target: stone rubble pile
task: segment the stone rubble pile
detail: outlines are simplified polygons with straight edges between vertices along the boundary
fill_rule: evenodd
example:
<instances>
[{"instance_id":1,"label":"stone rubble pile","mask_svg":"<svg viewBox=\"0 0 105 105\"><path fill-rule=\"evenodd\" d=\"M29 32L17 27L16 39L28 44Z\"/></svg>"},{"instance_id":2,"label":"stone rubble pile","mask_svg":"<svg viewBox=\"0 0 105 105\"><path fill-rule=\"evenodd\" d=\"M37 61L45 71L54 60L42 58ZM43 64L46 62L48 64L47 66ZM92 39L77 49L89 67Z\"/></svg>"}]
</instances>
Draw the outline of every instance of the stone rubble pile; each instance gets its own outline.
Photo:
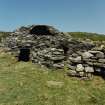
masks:
<instances>
[{"instance_id":1,"label":"stone rubble pile","mask_svg":"<svg viewBox=\"0 0 105 105\"><path fill-rule=\"evenodd\" d=\"M87 77L91 78L92 77L92 73L93 74L96 72L101 72L103 71L104 73L105 67L105 52L101 51L89 50L88 51L76 53L74 57L74 53L70 56L68 61L68 63L69 61L68 66L70 70L69 70L68 74L72 76Z\"/></svg>"},{"instance_id":2,"label":"stone rubble pile","mask_svg":"<svg viewBox=\"0 0 105 105\"><path fill-rule=\"evenodd\" d=\"M68 73L70 76L87 77L92 77L92 75L95 71L99 71L104 70L105 66L105 57L104 46L101 46L100 50L97 50L95 44L83 41L76 40L66 33L60 32L51 26L43 25L31 25L33 26L23 27L22 27L13 32L2 42L6 48L14 54L14 56L19 57L19 55L21 51L21 49L29 49L30 53L30 60L34 63L46 66L50 68L58 68L62 69L66 66L68 69ZM25 55L25 52L24 53Z\"/></svg>"}]
</instances>

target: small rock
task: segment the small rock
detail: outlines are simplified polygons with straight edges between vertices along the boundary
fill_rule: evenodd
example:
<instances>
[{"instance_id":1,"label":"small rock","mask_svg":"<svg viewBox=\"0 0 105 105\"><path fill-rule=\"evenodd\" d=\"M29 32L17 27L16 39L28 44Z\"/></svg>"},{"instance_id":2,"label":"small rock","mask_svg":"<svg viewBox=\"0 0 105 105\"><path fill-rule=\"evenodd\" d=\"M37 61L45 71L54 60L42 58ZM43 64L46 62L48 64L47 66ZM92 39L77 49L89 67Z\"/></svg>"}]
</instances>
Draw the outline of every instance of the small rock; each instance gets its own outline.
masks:
<instances>
[{"instance_id":1,"label":"small rock","mask_svg":"<svg viewBox=\"0 0 105 105\"><path fill-rule=\"evenodd\" d=\"M79 72L79 76L82 77L84 76L84 72Z\"/></svg>"},{"instance_id":2,"label":"small rock","mask_svg":"<svg viewBox=\"0 0 105 105\"><path fill-rule=\"evenodd\" d=\"M72 57L77 57L79 55L75 53L74 54L73 52Z\"/></svg>"},{"instance_id":3,"label":"small rock","mask_svg":"<svg viewBox=\"0 0 105 105\"><path fill-rule=\"evenodd\" d=\"M89 50L88 52L92 54L96 54L100 52L101 51L93 51Z\"/></svg>"},{"instance_id":4,"label":"small rock","mask_svg":"<svg viewBox=\"0 0 105 105\"><path fill-rule=\"evenodd\" d=\"M103 63L105 63L105 59L99 59L98 62Z\"/></svg>"},{"instance_id":5,"label":"small rock","mask_svg":"<svg viewBox=\"0 0 105 105\"><path fill-rule=\"evenodd\" d=\"M101 45L96 47L93 49L100 51L102 51L105 47L104 45Z\"/></svg>"},{"instance_id":6,"label":"small rock","mask_svg":"<svg viewBox=\"0 0 105 105\"><path fill-rule=\"evenodd\" d=\"M91 62L86 62L88 65L93 66L93 63Z\"/></svg>"},{"instance_id":7,"label":"small rock","mask_svg":"<svg viewBox=\"0 0 105 105\"><path fill-rule=\"evenodd\" d=\"M87 77L90 79L88 80L93 79L93 74L91 73L87 73L86 76Z\"/></svg>"},{"instance_id":8,"label":"small rock","mask_svg":"<svg viewBox=\"0 0 105 105\"><path fill-rule=\"evenodd\" d=\"M90 51L88 52L94 55L96 55L97 58L104 58L105 57L103 52L99 51Z\"/></svg>"},{"instance_id":9,"label":"small rock","mask_svg":"<svg viewBox=\"0 0 105 105\"><path fill-rule=\"evenodd\" d=\"M105 49L105 45L101 45L100 47L100 51L101 50Z\"/></svg>"},{"instance_id":10,"label":"small rock","mask_svg":"<svg viewBox=\"0 0 105 105\"><path fill-rule=\"evenodd\" d=\"M97 58L104 58L105 57L103 52L98 52L96 55Z\"/></svg>"},{"instance_id":11,"label":"small rock","mask_svg":"<svg viewBox=\"0 0 105 105\"><path fill-rule=\"evenodd\" d=\"M75 58L71 57L69 57L69 60L72 62L77 63L81 63L82 59L81 56L79 56Z\"/></svg>"},{"instance_id":12,"label":"small rock","mask_svg":"<svg viewBox=\"0 0 105 105\"><path fill-rule=\"evenodd\" d=\"M67 65L68 68L72 70L75 70L77 68L75 66Z\"/></svg>"},{"instance_id":13,"label":"small rock","mask_svg":"<svg viewBox=\"0 0 105 105\"><path fill-rule=\"evenodd\" d=\"M74 70L69 70L67 73L68 76L76 76L77 74L78 73Z\"/></svg>"},{"instance_id":14,"label":"small rock","mask_svg":"<svg viewBox=\"0 0 105 105\"><path fill-rule=\"evenodd\" d=\"M95 71L94 70L93 67L87 66L89 67L85 67L85 72L91 73Z\"/></svg>"},{"instance_id":15,"label":"small rock","mask_svg":"<svg viewBox=\"0 0 105 105\"><path fill-rule=\"evenodd\" d=\"M94 66L99 67L103 67L103 64L101 63L95 62L97 63L93 63Z\"/></svg>"},{"instance_id":16,"label":"small rock","mask_svg":"<svg viewBox=\"0 0 105 105\"><path fill-rule=\"evenodd\" d=\"M92 57L91 58L91 62L93 60L97 60L97 58L98 57L94 56Z\"/></svg>"},{"instance_id":17,"label":"small rock","mask_svg":"<svg viewBox=\"0 0 105 105\"><path fill-rule=\"evenodd\" d=\"M51 57L50 59L55 61L58 60L64 60L65 57L63 56L58 56L54 57Z\"/></svg>"},{"instance_id":18,"label":"small rock","mask_svg":"<svg viewBox=\"0 0 105 105\"><path fill-rule=\"evenodd\" d=\"M97 72L101 72L101 68L95 68L96 73Z\"/></svg>"},{"instance_id":19,"label":"small rock","mask_svg":"<svg viewBox=\"0 0 105 105\"><path fill-rule=\"evenodd\" d=\"M81 63L82 58L80 57L82 56L79 56L73 60L77 63Z\"/></svg>"},{"instance_id":20,"label":"small rock","mask_svg":"<svg viewBox=\"0 0 105 105\"><path fill-rule=\"evenodd\" d=\"M58 64L53 64L53 67L56 68L63 69L64 68L64 64L62 63L56 63Z\"/></svg>"},{"instance_id":21,"label":"small rock","mask_svg":"<svg viewBox=\"0 0 105 105\"><path fill-rule=\"evenodd\" d=\"M84 68L82 64L77 64L76 71L81 72L79 71L84 71Z\"/></svg>"},{"instance_id":22,"label":"small rock","mask_svg":"<svg viewBox=\"0 0 105 105\"><path fill-rule=\"evenodd\" d=\"M89 58L93 56L94 55L88 52L84 52L82 55L83 59L85 59Z\"/></svg>"}]
</instances>

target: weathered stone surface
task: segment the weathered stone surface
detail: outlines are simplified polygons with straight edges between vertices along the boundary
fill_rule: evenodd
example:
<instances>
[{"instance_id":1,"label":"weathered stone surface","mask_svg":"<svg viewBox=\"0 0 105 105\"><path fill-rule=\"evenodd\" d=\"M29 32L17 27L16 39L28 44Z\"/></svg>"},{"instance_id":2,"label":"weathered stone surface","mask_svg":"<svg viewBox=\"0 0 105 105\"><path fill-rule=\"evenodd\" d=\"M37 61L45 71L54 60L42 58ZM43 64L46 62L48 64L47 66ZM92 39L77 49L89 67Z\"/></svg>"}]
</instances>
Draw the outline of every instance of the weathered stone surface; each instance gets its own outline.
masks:
<instances>
[{"instance_id":1,"label":"weathered stone surface","mask_svg":"<svg viewBox=\"0 0 105 105\"><path fill-rule=\"evenodd\" d=\"M50 59L54 61L61 60L61 61L64 60L64 56L53 56L55 57L50 57Z\"/></svg>"},{"instance_id":2,"label":"weathered stone surface","mask_svg":"<svg viewBox=\"0 0 105 105\"><path fill-rule=\"evenodd\" d=\"M82 55L83 59L87 59L93 56L92 54L88 52L84 52Z\"/></svg>"},{"instance_id":3,"label":"weathered stone surface","mask_svg":"<svg viewBox=\"0 0 105 105\"><path fill-rule=\"evenodd\" d=\"M93 62L88 62L87 60L86 64L90 65L88 66L93 66L94 65Z\"/></svg>"},{"instance_id":4,"label":"weathered stone surface","mask_svg":"<svg viewBox=\"0 0 105 105\"><path fill-rule=\"evenodd\" d=\"M53 65L54 68L59 68L60 69L64 68L64 64L62 63L60 63L56 64L58 63L54 64Z\"/></svg>"},{"instance_id":5,"label":"weathered stone surface","mask_svg":"<svg viewBox=\"0 0 105 105\"><path fill-rule=\"evenodd\" d=\"M99 59L98 62L101 63L105 63L105 59Z\"/></svg>"},{"instance_id":6,"label":"weathered stone surface","mask_svg":"<svg viewBox=\"0 0 105 105\"><path fill-rule=\"evenodd\" d=\"M97 58L104 58L105 57L103 52L98 52L96 55Z\"/></svg>"},{"instance_id":7,"label":"weathered stone surface","mask_svg":"<svg viewBox=\"0 0 105 105\"><path fill-rule=\"evenodd\" d=\"M77 76L77 72L74 70L69 70L67 73L67 75L72 76Z\"/></svg>"},{"instance_id":8,"label":"weathered stone surface","mask_svg":"<svg viewBox=\"0 0 105 105\"><path fill-rule=\"evenodd\" d=\"M88 51L92 54L93 54L98 58L104 58L105 57L103 52L99 51Z\"/></svg>"},{"instance_id":9,"label":"weathered stone surface","mask_svg":"<svg viewBox=\"0 0 105 105\"><path fill-rule=\"evenodd\" d=\"M82 77L84 76L84 72L79 72L79 76Z\"/></svg>"},{"instance_id":10,"label":"weathered stone surface","mask_svg":"<svg viewBox=\"0 0 105 105\"><path fill-rule=\"evenodd\" d=\"M77 63L81 63L82 59L81 56L79 56L75 58L71 57L69 57L69 60L72 62Z\"/></svg>"},{"instance_id":11,"label":"weathered stone surface","mask_svg":"<svg viewBox=\"0 0 105 105\"><path fill-rule=\"evenodd\" d=\"M96 50L92 50L88 51L89 53L94 54L100 53L100 51L96 51L98 50L94 51Z\"/></svg>"},{"instance_id":12,"label":"weathered stone surface","mask_svg":"<svg viewBox=\"0 0 105 105\"><path fill-rule=\"evenodd\" d=\"M85 72L91 73L95 71L94 70L93 67L88 67L90 66L86 67L85 68Z\"/></svg>"},{"instance_id":13,"label":"weathered stone surface","mask_svg":"<svg viewBox=\"0 0 105 105\"><path fill-rule=\"evenodd\" d=\"M82 59L81 56L79 56L75 58L74 61L78 63L81 63Z\"/></svg>"},{"instance_id":14,"label":"weathered stone surface","mask_svg":"<svg viewBox=\"0 0 105 105\"><path fill-rule=\"evenodd\" d=\"M89 80L92 79L93 79L93 74L91 73L87 73L86 76Z\"/></svg>"},{"instance_id":15,"label":"weathered stone surface","mask_svg":"<svg viewBox=\"0 0 105 105\"><path fill-rule=\"evenodd\" d=\"M73 66L69 64L66 66L71 70L76 70L76 66Z\"/></svg>"},{"instance_id":16,"label":"weathered stone surface","mask_svg":"<svg viewBox=\"0 0 105 105\"><path fill-rule=\"evenodd\" d=\"M77 64L76 71L81 72L79 71L84 71L84 68L82 64Z\"/></svg>"},{"instance_id":17,"label":"weathered stone surface","mask_svg":"<svg viewBox=\"0 0 105 105\"><path fill-rule=\"evenodd\" d=\"M88 62L92 62L93 63L98 61L95 59L83 59L83 61Z\"/></svg>"}]
</instances>

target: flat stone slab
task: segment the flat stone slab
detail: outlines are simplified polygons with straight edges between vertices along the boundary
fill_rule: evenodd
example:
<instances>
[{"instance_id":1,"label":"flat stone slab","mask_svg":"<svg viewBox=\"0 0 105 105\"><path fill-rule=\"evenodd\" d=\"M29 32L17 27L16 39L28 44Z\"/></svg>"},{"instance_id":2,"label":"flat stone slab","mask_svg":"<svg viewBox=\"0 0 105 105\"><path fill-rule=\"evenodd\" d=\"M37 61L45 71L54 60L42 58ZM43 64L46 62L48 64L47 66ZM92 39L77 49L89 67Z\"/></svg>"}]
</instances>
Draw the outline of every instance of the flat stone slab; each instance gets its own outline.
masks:
<instances>
[{"instance_id":1,"label":"flat stone slab","mask_svg":"<svg viewBox=\"0 0 105 105\"><path fill-rule=\"evenodd\" d=\"M64 86L64 82L56 81L47 81L47 85L48 87L61 88Z\"/></svg>"}]
</instances>

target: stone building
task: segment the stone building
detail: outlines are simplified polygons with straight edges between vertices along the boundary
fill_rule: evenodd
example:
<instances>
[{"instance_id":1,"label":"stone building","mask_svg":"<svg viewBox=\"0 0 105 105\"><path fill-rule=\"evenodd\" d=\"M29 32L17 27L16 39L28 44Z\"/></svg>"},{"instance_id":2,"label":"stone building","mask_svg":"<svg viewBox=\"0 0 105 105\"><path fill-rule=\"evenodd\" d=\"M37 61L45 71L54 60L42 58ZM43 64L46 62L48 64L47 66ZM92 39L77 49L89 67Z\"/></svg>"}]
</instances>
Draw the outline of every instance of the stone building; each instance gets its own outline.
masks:
<instances>
[{"instance_id":1,"label":"stone building","mask_svg":"<svg viewBox=\"0 0 105 105\"><path fill-rule=\"evenodd\" d=\"M104 68L105 60L104 61L105 56L104 52L100 51L93 51L93 48L95 48L95 45L91 43L87 42L85 42L73 39L71 36L66 33L60 32L58 30L51 26L45 25L31 25L33 26L22 27L16 30L9 35L3 42L5 47L7 48L17 57L18 61L31 61L34 63L46 66L50 68L59 68L63 69L65 65L65 64L69 71L69 74L72 76L88 77L96 70L101 70Z\"/></svg>"}]
</instances>

